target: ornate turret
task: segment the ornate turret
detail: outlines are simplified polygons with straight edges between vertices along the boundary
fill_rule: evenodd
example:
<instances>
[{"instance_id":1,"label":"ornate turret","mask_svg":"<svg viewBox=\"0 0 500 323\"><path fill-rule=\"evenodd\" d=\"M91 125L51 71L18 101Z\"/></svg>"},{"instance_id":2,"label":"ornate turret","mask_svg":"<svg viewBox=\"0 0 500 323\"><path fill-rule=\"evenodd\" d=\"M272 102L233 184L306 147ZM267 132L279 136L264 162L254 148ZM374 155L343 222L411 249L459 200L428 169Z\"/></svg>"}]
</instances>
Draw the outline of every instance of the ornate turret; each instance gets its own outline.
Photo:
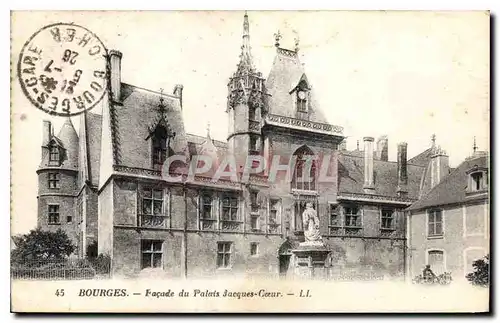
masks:
<instances>
[{"instance_id":1,"label":"ornate turret","mask_svg":"<svg viewBox=\"0 0 500 323\"><path fill-rule=\"evenodd\" d=\"M234 156L242 161L246 160L247 154L253 154L260 153L261 147L260 126L264 105L265 90L264 81L261 73L256 70L253 63L250 44L249 22L247 13L245 11L243 26L242 44L240 58L236 71L229 80L228 87L228 96L227 111L229 119L229 129L228 133L229 149Z\"/></svg>"},{"instance_id":2,"label":"ornate turret","mask_svg":"<svg viewBox=\"0 0 500 323\"><path fill-rule=\"evenodd\" d=\"M256 71L254 66L251 52L248 15L245 11L243 27L243 33L242 37L243 41L241 48L240 60L237 66L237 69L230 79L228 86L228 109L233 108L238 104L247 104L254 108L263 108L264 79L262 77L262 73Z\"/></svg>"},{"instance_id":3,"label":"ornate turret","mask_svg":"<svg viewBox=\"0 0 500 323\"><path fill-rule=\"evenodd\" d=\"M53 124L46 119L43 123L42 159L37 171L38 179L38 226L45 230L55 230L60 229L64 230L79 249L75 253L82 253L83 251L80 247L80 217L75 211L76 196L78 192L77 184L78 180L79 162L79 139L72 122L68 116L57 135L54 135Z\"/></svg>"}]
</instances>

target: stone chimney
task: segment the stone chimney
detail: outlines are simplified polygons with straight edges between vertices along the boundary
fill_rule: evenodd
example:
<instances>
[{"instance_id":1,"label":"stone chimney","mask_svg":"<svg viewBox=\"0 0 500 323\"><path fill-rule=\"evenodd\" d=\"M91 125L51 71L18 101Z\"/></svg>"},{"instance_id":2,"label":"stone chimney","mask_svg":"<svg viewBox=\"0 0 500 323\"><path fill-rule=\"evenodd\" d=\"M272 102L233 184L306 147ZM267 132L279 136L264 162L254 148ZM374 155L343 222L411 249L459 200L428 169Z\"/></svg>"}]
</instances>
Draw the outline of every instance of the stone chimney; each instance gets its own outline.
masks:
<instances>
[{"instance_id":1,"label":"stone chimney","mask_svg":"<svg viewBox=\"0 0 500 323\"><path fill-rule=\"evenodd\" d=\"M173 91L174 96L177 96L179 98L180 102L180 107L182 108L183 89L183 85L179 84L176 84Z\"/></svg>"},{"instance_id":2,"label":"stone chimney","mask_svg":"<svg viewBox=\"0 0 500 323\"><path fill-rule=\"evenodd\" d=\"M388 161L388 138L385 134L384 136L379 137L377 141L376 158L377 159L383 161Z\"/></svg>"},{"instance_id":3,"label":"stone chimney","mask_svg":"<svg viewBox=\"0 0 500 323\"><path fill-rule=\"evenodd\" d=\"M446 152L439 147L436 147L431 158L431 188L435 187L438 184L449 174L449 156L446 155Z\"/></svg>"},{"instance_id":4,"label":"stone chimney","mask_svg":"<svg viewBox=\"0 0 500 323\"><path fill-rule=\"evenodd\" d=\"M339 145L338 150L345 151L347 150L346 141L346 139L344 139Z\"/></svg>"},{"instance_id":5,"label":"stone chimney","mask_svg":"<svg viewBox=\"0 0 500 323\"><path fill-rule=\"evenodd\" d=\"M110 74L111 72L110 79L111 84L112 100L115 102L121 102L121 66L122 52L115 50L109 50L110 62Z\"/></svg>"},{"instance_id":6,"label":"stone chimney","mask_svg":"<svg viewBox=\"0 0 500 323\"><path fill-rule=\"evenodd\" d=\"M402 197L406 196L408 192L407 188L408 182L407 159L407 143L403 142L398 144L397 157L397 168L398 184L397 191L398 195Z\"/></svg>"},{"instance_id":7,"label":"stone chimney","mask_svg":"<svg viewBox=\"0 0 500 323\"><path fill-rule=\"evenodd\" d=\"M372 137L363 137L364 145L364 186L363 186L365 193L374 193L374 148L373 150L374 138Z\"/></svg>"},{"instance_id":8,"label":"stone chimney","mask_svg":"<svg viewBox=\"0 0 500 323\"><path fill-rule=\"evenodd\" d=\"M51 121L47 120L43 120L43 125L42 142L42 146L47 146L47 145L49 142L50 138L53 133L53 131Z\"/></svg>"}]
</instances>

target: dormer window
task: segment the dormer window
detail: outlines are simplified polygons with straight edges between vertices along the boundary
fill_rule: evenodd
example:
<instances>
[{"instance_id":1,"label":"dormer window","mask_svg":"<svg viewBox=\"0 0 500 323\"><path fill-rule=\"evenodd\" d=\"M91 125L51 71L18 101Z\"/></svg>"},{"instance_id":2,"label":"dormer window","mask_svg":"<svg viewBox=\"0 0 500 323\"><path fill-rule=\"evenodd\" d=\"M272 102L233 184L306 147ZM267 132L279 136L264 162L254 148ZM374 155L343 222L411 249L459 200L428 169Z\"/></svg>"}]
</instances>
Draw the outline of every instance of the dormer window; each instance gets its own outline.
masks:
<instances>
[{"instance_id":1,"label":"dormer window","mask_svg":"<svg viewBox=\"0 0 500 323\"><path fill-rule=\"evenodd\" d=\"M295 106L298 119L307 119L309 111L309 87L305 79L302 79L299 83L294 89L295 99Z\"/></svg>"},{"instance_id":2,"label":"dormer window","mask_svg":"<svg viewBox=\"0 0 500 323\"><path fill-rule=\"evenodd\" d=\"M55 146L51 146L50 148L49 155L49 165L52 165L59 166L60 162L60 154L59 147Z\"/></svg>"},{"instance_id":3,"label":"dormer window","mask_svg":"<svg viewBox=\"0 0 500 323\"><path fill-rule=\"evenodd\" d=\"M472 180L472 185L471 189L474 191L478 191L482 189L484 184L483 183L483 173L481 172L478 172L471 174Z\"/></svg>"},{"instance_id":4,"label":"dormer window","mask_svg":"<svg viewBox=\"0 0 500 323\"><path fill-rule=\"evenodd\" d=\"M167 146L166 139L162 138L158 138L154 137L153 140L153 165L155 169L160 168L161 168L166 159L167 151Z\"/></svg>"},{"instance_id":5,"label":"dormer window","mask_svg":"<svg viewBox=\"0 0 500 323\"><path fill-rule=\"evenodd\" d=\"M305 91L299 90L297 93L297 111L303 113L307 113L307 94Z\"/></svg>"},{"instance_id":6,"label":"dormer window","mask_svg":"<svg viewBox=\"0 0 500 323\"><path fill-rule=\"evenodd\" d=\"M154 132L151 138L152 142L152 161L154 169L162 169L164 163L166 159L169 155L168 153L169 145L169 141L170 137L168 136L167 131L163 126L158 126Z\"/></svg>"},{"instance_id":7,"label":"dormer window","mask_svg":"<svg viewBox=\"0 0 500 323\"><path fill-rule=\"evenodd\" d=\"M485 168L475 166L467 172L468 174L468 190L467 188L468 193L471 193L478 192L486 190L488 185L487 180L487 169Z\"/></svg>"}]
</instances>

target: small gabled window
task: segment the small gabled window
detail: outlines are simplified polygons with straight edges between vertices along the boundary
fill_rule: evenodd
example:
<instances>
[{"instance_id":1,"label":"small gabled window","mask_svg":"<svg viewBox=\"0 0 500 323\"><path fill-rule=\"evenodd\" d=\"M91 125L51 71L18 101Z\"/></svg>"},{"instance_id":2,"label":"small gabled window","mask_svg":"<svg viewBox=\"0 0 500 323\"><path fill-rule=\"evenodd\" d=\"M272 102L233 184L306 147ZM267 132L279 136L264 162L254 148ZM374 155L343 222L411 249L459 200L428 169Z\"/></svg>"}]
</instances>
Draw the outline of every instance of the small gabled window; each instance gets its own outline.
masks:
<instances>
[{"instance_id":1,"label":"small gabled window","mask_svg":"<svg viewBox=\"0 0 500 323\"><path fill-rule=\"evenodd\" d=\"M466 172L468 176L467 194L484 191L488 190L488 169L485 167L480 167L477 165L475 165Z\"/></svg>"},{"instance_id":2,"label":"small gabled window","mask_svg":"<svg viewBox=\"0 0 500 323\"><path fill-rule=\"evenodd\" d=\"M166 159L167 155L167 140L163 138L153 137L152 143L153 145L153 168L156 169L161 169L162 166Z\"/></svg>"},{"instance_id":3,"label":"small gabled window","mask_svg":"<svg viewBox=\"0 0 500 323\"><path fill-rule=\"evenodd\" d=\"M60 152L59 147L55 146L51 146L49 152L49 165L59 166L60 162Z\"/></svg>"},{"instance_id":4,"label":"small gabled window","mask_svg":"<svg viewBox=\"0 0 500 323\"><path fill-rule=\"evenodd\" d=\"M169 158L170 140L176 135L168 129L159 124L151 135L152 155L152 159L153 169L161 170L166 159Z\"/></svg>"},{"instance_id":5,"label":"small gabled window","mask_svg":"<svg viewBox=\"0 0 500 323\"><path fill-rule=\"evenodd\" d=\"M300 82L295 91L296 99L295 97L296 103L297 116L300 118L306 118L308 113L308 105L309 91L307 83L304 80Z\"/></svg>"},{"instance_id":6,"label":"small gabled window","mask_svg":"<svg viewBox=\"0 0 500 323\"><path fill-rule=\"evenodd\" d=\"M472 186L471 187L471 191L479 191L483 189L485 185L484 184L484 176L483 172L475 172L470 175L471 177L471 182Z\"/></svg>"}]
</instances>

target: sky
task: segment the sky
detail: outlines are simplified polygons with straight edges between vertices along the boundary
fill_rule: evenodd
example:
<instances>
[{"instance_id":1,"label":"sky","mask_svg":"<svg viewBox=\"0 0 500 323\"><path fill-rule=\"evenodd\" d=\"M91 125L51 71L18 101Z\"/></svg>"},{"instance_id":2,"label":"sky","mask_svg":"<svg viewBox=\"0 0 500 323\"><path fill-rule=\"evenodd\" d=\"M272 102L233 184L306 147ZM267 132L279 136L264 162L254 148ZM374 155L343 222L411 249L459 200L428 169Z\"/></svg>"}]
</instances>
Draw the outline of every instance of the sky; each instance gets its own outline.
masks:
<instances>
[{"instance_id":1,"label":"sky","mask_svg":"<svg viewBox=\"0 0 500 323\"><path fill-rule=\"evenodd\" d=\"M274 34L279 30L282 35L281 46L292 50L296 34L300 39L300 57L321 109L330 123L344 127L348 149L355 149L357 139L362 146L362 137L387 135L389 139L389 160L395 160L397 143L407 141L409 158L430 147L432 134L436 135L438 144L448 153L453 168L472 153L474 135L480 150L489 150L489 17L484 12L416 12L282 11L249 11L250 39L255 66L267 78L275 55ZM37 29L55 22L74 22L94 32L108 48L122 51L122 82L141 87L171 93L176 84L183 84L183 115L186 132L205 135L208 122L212 138L224 141L227 136L226 85L239 60L244 11L146 12L16 12L12 14L11 66L15 67L21 47ZM40 162L43 119L53 120L56 133L64 121L61 117L51 117L33 106L24 96L13 67L11 89L11 187L11 230L13 234L26 232L36 225L37 207L37 181L36 170ZM73 118L74 125L78 130L79 118ZM101 113L97 106L92 112Z\"/></svg>"}]
</instances>

